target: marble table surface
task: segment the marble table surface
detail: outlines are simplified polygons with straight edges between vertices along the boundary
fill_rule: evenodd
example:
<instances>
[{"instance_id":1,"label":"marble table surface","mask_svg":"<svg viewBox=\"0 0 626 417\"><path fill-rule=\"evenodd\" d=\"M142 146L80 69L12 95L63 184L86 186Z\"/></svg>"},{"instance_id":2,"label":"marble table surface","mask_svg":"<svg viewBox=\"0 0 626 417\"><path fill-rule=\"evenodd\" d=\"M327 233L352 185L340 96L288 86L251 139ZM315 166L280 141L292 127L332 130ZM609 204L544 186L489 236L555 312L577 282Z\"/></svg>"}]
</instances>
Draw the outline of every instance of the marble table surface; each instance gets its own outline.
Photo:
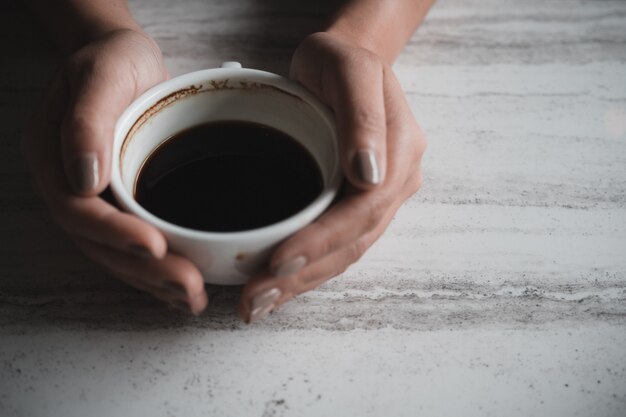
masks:
<instances>
[{"instance_id":1,"label":"marble table surface","mask_svg":"<svg viewBox=\"0 0 626 417\"><path fill-rule=\"evenodd\" d=\"M264 321L246 327L233 314L240 288L210 287L211 306L197 319L172 313L148 297L121 284L86 260L61 232L32 191L17 141L57 59L48 37L17 0L0 5L0 123L0 391L0 416L459 416L626 416L626 2L619 0L440 0L394 66L416 115L429 139L423 189L403 205L388 230L358 264L318 289L297 298ZM332 6L330 1L131 0L133 14L160 44L174 75L237 59L246 66L284 73L297 41L319 28Z\"/></svg>"}]
</instances>

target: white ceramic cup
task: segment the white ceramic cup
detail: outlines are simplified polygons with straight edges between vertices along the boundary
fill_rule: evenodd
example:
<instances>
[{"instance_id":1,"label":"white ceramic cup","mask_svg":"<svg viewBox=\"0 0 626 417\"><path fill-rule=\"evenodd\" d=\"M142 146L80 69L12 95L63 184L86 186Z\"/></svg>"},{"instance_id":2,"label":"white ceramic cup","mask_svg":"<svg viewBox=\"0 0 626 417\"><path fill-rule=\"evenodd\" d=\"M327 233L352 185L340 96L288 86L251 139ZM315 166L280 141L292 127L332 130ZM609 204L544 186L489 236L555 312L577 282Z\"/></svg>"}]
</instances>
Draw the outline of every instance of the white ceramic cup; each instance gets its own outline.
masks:
<instances>
[{"instance_id":1,"label":"white ceramic cup","mask_svg":"<svg viewBox=\"0 0 626 417\"><path fill-rule=\"evenodd\" d=\"M165 235L169 249L190 259L201 271L206 282L214 284L233 285L245 283L250 276L264 267L273 249L282 241L317 218L330 204L338 191L341 180L338 145L333 117L327 107L301 86L279 75L252 69L246 69L236 62L226 62L219 68L198 71L171 79L150 89L131 104L121 116L116 125L112 159L111 188L116 198L124 209L156 227ZM303 210L277 223L253 230L225 233L194 230L170 223L155 216L138 204L134 197L134 189L138 174L145 160L162 142L178 132L195 125L217 120L236 120L256 122L270 126L286 133L306 147L317 163L323 176L324 186L320 195Z\"/></svg>"}]
</instances>

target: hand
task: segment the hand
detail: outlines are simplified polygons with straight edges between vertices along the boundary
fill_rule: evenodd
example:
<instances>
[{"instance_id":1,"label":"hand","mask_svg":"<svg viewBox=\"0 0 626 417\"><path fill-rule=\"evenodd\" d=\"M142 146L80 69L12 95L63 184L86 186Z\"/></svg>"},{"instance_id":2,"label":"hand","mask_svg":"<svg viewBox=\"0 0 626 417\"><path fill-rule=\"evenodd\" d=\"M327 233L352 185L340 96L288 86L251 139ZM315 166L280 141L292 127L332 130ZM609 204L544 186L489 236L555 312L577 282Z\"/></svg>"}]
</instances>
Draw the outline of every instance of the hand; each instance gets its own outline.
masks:
<instances>
[{"instance_id":1,"label":"hand","mask_svg":"<svg viewBox=\"0 0 626 417\"><path fill-rule=\"evenodd\" d=\"M357 261L384 231L403 202L418 190L422 182L421 160L426 144L425 138L413 116L399 84L390 67L377 55L338 36L327 33L318 33L310 36L299 45L292 60L291 77L301 83L332 108L336 117L342 165L348 184L346 195L313 223L295 234L280 245L271 258L268 271L251 279L244 288L239 307L239 315L248 322L262 318L278 306L297 295L314 288L346 270L348 266Z\"/></svg>"},{"instance_id":2,"label":"hand","mask_svg":"<svg viewBox=\"0 0 626 417\"><path fill-rule=\"evenodd\" d=\"M35 188L45 201L56 220L85 254L124 282L149 293L171 305L196 314L205 309L207 298L201 274L188 260L168 252L165 238L157 229L134 216L120 211L98 196L107 186L109 182L113 136L115 124L120 114L139 94L168 77L158 45L145 34L130 30L117 30L104 35L75 52L56 74L50 85L43 103L31 122L22 142L22 151L31 171Z\"/></svg>"}]
</instances>

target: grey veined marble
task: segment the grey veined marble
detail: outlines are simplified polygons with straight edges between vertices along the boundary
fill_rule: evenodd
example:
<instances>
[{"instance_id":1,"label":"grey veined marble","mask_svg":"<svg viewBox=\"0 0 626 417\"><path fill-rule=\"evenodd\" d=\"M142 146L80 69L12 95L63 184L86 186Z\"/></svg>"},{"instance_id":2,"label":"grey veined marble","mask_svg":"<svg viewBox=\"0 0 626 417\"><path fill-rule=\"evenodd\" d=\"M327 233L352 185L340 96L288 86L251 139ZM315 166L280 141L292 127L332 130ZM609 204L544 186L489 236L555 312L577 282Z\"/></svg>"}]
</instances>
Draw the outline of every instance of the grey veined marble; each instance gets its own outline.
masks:
<instances>
[{"instance_id":1,"label":"grey veined marble","mask_svg":"<svg viewBox=\"0 0 626 417\"><path fill-rule=\"evenodd\" d=\"M56 227L40 201L33 195L16 141L56 61L48 40L17 2L0 5L3 63L0 67L0 195L0 415L5 416L417 416L626 416L626 1L541 0L440 0L394 67L428 139L424 188L404 205L385 234L360 261L341 276L286 305L264 321L247 328L234 315L239 288L210 288L211 305L203 317L189 318L170 313L153 300L116 282L83 258ZM173 75L236 59L248 66L285 73L291 51L305 35L320 28L331 2L189 0L185 1L135 0L130 3L137 18L162 47Z\"/></svg>"}]
</instances>

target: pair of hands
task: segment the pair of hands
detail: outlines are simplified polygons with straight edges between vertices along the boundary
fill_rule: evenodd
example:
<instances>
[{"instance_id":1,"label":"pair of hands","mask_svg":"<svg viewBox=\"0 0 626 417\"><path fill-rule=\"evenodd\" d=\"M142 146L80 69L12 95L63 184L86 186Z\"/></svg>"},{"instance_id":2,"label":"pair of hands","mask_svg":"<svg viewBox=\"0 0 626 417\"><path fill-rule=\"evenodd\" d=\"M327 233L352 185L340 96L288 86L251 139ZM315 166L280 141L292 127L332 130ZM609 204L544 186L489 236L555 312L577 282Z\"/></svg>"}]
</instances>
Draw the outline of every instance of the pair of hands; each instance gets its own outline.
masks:
<instances>
[{"instance_id":1,"label":"pair of hands","mask_svg":"<svg viewBox=\"0 0 626 417\"><path fill-rule=\"evenodd\" d=\"M141 93L169 77L157 44L145 34L129 30L119 30L107 34L76 51L56 74L22 141L22 150L32 173L35 189L46 202L55 219L84 253L119 279L183 311L198 314L206 308L208 301L201 274L190 261L168 250L164 236L152 226L129 214L120 211L99 196L109 184L113 130L119 114ZM342 165L348 184L345 195L316 221L283 242L271 257L267 271L254 277L246 284L240 300L239 313L246 322L258 320L292 297L314 288L343 271L360 257L384 231L399 207L421 184L420 161L425 148L425 141L391 68L373 53L330 33L317 33L306 38L297 49L292 60L291 77L309 89L334 110L341 145Z\"/></svg>"}]
</instances>

